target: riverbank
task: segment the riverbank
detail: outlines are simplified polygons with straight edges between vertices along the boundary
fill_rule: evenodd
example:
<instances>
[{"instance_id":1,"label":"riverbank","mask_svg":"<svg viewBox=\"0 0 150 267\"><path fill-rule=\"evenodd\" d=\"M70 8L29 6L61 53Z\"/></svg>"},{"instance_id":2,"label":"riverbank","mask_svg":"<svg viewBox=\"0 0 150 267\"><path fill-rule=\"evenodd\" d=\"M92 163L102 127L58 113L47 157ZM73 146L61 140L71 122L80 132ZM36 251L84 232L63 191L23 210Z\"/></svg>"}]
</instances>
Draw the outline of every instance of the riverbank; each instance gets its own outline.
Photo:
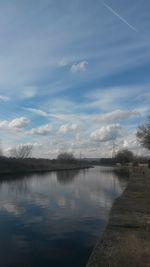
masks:
<instances>
[{"instance_id":1,"label":"riverbank","mask_svg":"<svg viewBox=\"0 0 150 267\"><path fill-rule=\"evenodd\" d=\"M60 171L79 170L91 168L94 168L91 166L68 166L64 167L60 167L47 169L36 169L32 170L18 171L6 171L8 170L1 172L0 170L0 175L4 175L19 174L23 174L38 173L43 173L47 172Z\"/></svg>"},{"instance_id":2,"label":"riverbank","mask_svg":"<svg viewBox=\"0 0 150 267\"><path fill-rule=\"evenodd\" d=\"M129 183L122 196L116 200L111 211L109 221L107 226L102 237L98 242L88 262L87 267L146 267L150 266L150 171L147 169L142 169L140 170L137 168L130 174Z\"/></svg>"},{"instance_id":3,"label":"riverbank","mask_svg":"<svg viewBox=\"0 0 150 267\"><path fill-rule=\"evenodd\" d=\"M41 159L30 158L26 159L20 159L0 157L0 173L1 177L2 175L21 174L31 173L46 172L57 171L74 170L90 168L93 166L91 164L85 163L81 161L75 161L61 162L57 160Z\"/></svg>"}]
</instances>

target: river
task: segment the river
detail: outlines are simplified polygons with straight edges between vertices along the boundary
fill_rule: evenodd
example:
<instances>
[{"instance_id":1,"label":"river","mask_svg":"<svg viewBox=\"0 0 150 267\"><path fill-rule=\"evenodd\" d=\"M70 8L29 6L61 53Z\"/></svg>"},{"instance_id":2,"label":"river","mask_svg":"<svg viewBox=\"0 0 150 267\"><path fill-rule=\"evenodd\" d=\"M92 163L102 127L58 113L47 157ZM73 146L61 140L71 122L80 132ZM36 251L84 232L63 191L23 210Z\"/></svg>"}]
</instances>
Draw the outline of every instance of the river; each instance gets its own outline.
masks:
<instances>
[{"instance_id":1,"label":"river","mask_svg":"<svg viewBox=\"0 0 150 267\"><path fill-rule=\"evenodd\" d=\"M126 182L116 176L110 168L106 167L96 167L86 170L61 171L42 174L22 175L22 177L1 177L0 188L0 267L81 267L85 267L97 239L102 233L108 221L108 216L114 200L120 195L126 186Z\"/></svg>"}]
</instances>

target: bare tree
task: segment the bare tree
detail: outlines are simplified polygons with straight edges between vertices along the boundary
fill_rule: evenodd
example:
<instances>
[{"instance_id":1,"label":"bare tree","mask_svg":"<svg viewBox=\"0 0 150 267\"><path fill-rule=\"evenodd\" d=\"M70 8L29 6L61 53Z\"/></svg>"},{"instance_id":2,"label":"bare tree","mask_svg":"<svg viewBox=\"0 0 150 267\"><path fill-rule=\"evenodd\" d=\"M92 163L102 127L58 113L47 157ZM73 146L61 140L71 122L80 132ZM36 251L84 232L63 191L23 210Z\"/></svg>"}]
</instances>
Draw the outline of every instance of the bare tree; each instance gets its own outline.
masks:
<instances>
[{"instance_id":1,"label":"bare tree","mask_svg":"<svg viewBox=\"0 0 150 267\"><path fill-rule=\"evenodd\" d=\"M65 153L60 153L57 158L59 161L74 161L75 159L74 155L71 153L63 152Z\"/></svg>"},{"instance_id":2,"label":"bare tree","mask_svg":"<svg viewBox=\"0 0 150 267\"><path fill-rule=\"evenodd\" d=\"M122 164L126 163L133 162L134 158L134 154L130 151L127 149L123 149L119 151L117 152L119 153L117 153L115 158L117 162Z\"/></svg>"},{"instance_id":3,"label":"bare tree","mask_svg":"<svg viewBox=\"0 0 150 267\"><path fill-rule=\"evenodd\" d=\"M1 146L0 148L0 157L4 156L3 155L3 152Z\"/></svg>"},{"instance_id":4,"label":"bare tree","mask_svg":"<svg viewBox=\"0 0 150 267\"><path fill-rule=\"evenodd\" d=\"M11 152L11 156L13 157L22 159L27 158L31 156L33 150L33 146L31 145L19 145L19 146L12 149Z\"/></svg>"},{"instance_id":5,"label":"bare tree","mask_svg":"<svg viewBox=\"0 0 150 267\"><path fill-rule=\"evenodd\" d=\"M4 156L3 155L2 143L0 139L0 157Z\"/></svg>"},{"instance_id":6,"label":"bare tree","mask_svg":"<svg viewBox=\"0 0 150 267\"><path fill-rule=\"evenodd\" d=\"M136 135L139 142L143 147L149 150L150 150L150 116L149 116L146 123L142 125L139 126L137 132L137 134Z\"/></svg>"}]
</instances>

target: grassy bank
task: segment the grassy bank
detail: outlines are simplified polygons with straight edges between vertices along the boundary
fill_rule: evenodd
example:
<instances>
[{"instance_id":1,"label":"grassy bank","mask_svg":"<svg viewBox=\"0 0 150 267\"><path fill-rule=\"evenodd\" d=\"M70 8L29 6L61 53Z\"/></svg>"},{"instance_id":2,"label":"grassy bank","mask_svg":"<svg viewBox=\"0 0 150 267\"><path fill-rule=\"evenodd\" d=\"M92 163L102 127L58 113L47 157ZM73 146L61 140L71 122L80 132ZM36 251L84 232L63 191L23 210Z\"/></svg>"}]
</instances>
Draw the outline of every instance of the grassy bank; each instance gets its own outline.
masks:
<instances>
[{"instance_id":1,"label":"grassy bank","mask_svg":"<svg viewBox=\"0 0 150 267\"><path fill-rule=\"evenodd\" d=\"M0 174L15 174L24 173L43 172L54 171L65 170L69 170L87 168L92 167L90 164L82 162L82 161L75 160L71 161L63 161L44 159L39 159L33 158L21 159L11 158L1 157L0 160Z\"/></svg>"},{"instance_id":2,"label":"grassy bank","mask_svg":"<svg viewBox=\"0 0 150 267\"><path fill-rule=\"evenodd\" d=\"M114 171L115 173L124 177L128 177L127 178L130 176L131 168L130 168L127 166L120 166L118 167L114 167Z\"/></svg>"},{"instance_id":3,"label":"grassy bank","mask_svg":"<svg viewBox=\"0 0 150 267\"><path fill-rule=\"evenodd\" d=\"M150 170L136 168L133 173L131 171L129 182L127 187L122 196L116 200L113 206L110 216L109 222L101 240L99 240L88 262L87 267L145 267L150 266Z\"/></svg>"}]
</instances>

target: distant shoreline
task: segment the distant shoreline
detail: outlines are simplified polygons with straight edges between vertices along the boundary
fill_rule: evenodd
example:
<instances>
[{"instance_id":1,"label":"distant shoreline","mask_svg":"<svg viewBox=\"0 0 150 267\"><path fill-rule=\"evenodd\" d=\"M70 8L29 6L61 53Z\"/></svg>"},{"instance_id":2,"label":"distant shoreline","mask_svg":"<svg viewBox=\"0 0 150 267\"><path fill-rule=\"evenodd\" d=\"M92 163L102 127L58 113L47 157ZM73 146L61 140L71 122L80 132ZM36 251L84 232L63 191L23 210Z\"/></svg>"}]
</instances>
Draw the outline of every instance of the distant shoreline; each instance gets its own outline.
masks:
<instances>
[{"instance_id":1,"label":"distant shoreline","mask_svg":"<svg viewBox=\"0 0 150 267\"><path fill-rule=\"evenodd\" d=\"M150 193L150 172L147 168L140 170L137 169L134 173L131 173L128 185L122 195L115 201L111 211L109 220L105 230L102 236L98 241L86 266L87 267L109 267L107 266L116 267L125 267L129 266L136 267L144 267L149 266L150 258L149 252L150 250L150 203L149 199Z\"/></svg>"},{"instance_id":2,"label":"distant shoreline","mask_svg":"<svg viewBox=\"0 0 150 267\"><path fill-rule=\"evenodd\" d=\"M75 160L77 159L71 160L54 160L39 158L28 158L20 159L14 158L0 157L0 175L12 175L19 174L38 173L42 173L47 172L58 171L73 170L91 168L92 164L87 163L83 161Z\"/></svg>"},{"instance_id":3,"label":"distant shoreline","mask_svg":"<svg viewBox=\"0 0 150 267\"><path fill-rule=\"evenodd\" d=\"M43 173L57 171L61 171L76 170L84 169L93 168L93 166L78 166L74 167L70 167L60 168L42 169L27 170L25 171L1 171L0 169L0 175L4 175L19 174L23 174L38 173Z\"/></svg>"}]
</instances>

